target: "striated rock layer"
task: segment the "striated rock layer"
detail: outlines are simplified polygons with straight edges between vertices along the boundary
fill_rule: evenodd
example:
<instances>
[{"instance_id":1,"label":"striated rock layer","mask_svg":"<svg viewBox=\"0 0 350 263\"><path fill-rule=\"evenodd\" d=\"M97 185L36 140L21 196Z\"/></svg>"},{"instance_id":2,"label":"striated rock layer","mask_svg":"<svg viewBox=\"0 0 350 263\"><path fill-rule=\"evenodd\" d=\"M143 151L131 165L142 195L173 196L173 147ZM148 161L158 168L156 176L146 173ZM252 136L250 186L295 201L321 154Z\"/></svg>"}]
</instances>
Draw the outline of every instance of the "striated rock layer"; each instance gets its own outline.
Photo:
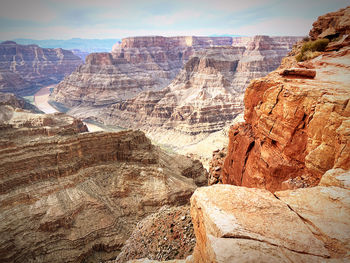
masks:
<instances>
[{"instance_id":1,"label":"striated rock layer","mask_svg":"<svg viewBox=\"0 0 350 263\"><path fill-rule=\"evenodd\" d=\"M274 195L263 189L256 189L227 185L218 185L200 188L196 190L191 199L191 212L197 243L193 254L194 262L296 262L348 262L350 258L349 253L350 245L350 188L343 186L340 182L350 182L350 173L340 170L329 170L325 184L321 181L320 185L316 187L278 192Z\"/></svg>"},{"instance_id":2,"label":"striated rock layer","mask_svg":"<svg viewBox=\"0 0 350 263\"><path fill-rule=\"evenodd\" d=\"M188 60L195 52L207 47L220 46L241 46L246 40L236 41L230 37L164 37L156 36L154 37L135 37L123 39L121 43L117 44L113 47L112 53L95 53L88 56L85 64L80 67L56 87L53 93L53 99L70 107L81 105L90 106L96 106L107 105L133 98L139 93L143 91L155 91L166 87L175 77L180 71ZM282 58L293 44L300 38L280 37L276 37L275 45ZM273 67L273 65L268 65L265 67ZM253 46L250 50L254 50Z\"/></svg>"},{"instance_id":3,"label":"striated rock layer","mask_svg":"<svg viewBox=\"0 0 350 263\"><path fill-rule=\"evenodd\" d=\"M251 82L245 93L245 123L233 126L230 130L228 150L222 173L222 182L237 185L252 187L265 188L273 192L277 190L317 185L322 175L328 170L334 168L350 169L350 139L349 135L350 123L350 43L342 42L335 51L319 52L316 58L298 64L293 56L287 57L283 62L280 70L272 73L266 77ZM348 25L350 29L350 20L347 20ZM318 21L322 21L324 17L320 17ZM329 44L334 46L335 40ZM342 16L337 17L342 20Z\"/></svg>"},{"instance_id":4,"label":"striated rock layer","mask_svg":"<svg viewBox=\"0 0 350 263\"><path fill-rule=\"evenodd\" d=\"M232 42L230 37L220 38L198 37L167 37L156 36L152 37L132 37L123 39L121 43L117 43L113 48L112 53L93 53L87 56L85 64L81 66L73 73L57 86L52 94L55 101L62 103L69 107L81 105L95 106L106 105L135 97L139 93L143 91L156 90L166 87L177 74L195 50L214 45L231 45Z\"/></svg>"},{"instance_id":5,"label":"striated rock layer","mask_svg":"<svg viewBox=\"0 0 350 263\"><path fill-rule=\"evenodd\" d=\"M0 128L0 254L0 262L60 262L99 261L115 258L130 235L137 222L146 216L158 210L163 205L186 205L196 186L206 184L206 173L201 165L181 156L170 156L151 144L141 131L127 131L116 133L83 133L88 130L82 122L63 114L52 114L48 115L34 114L19 110L14 111L11 106L1 105L2 121Z\"/></svg>"},{"instance_id":6,"label":"striated rock layer","mask_svg":"<svg viewBox=\"0 0 350 263\"><path fill-rule=\"evenodd\" d=\"M42 48L36 45L20 45L12 41L5 41L0 44L0 92L11 92L20 95L26 95L32 93L36 90L38 85L56 82L60 81L67 75L74 71L77 66L82 63L81 59L73 54L71 51L60 49L62 48L52 49Z\"/></svg>"}]
</instances>

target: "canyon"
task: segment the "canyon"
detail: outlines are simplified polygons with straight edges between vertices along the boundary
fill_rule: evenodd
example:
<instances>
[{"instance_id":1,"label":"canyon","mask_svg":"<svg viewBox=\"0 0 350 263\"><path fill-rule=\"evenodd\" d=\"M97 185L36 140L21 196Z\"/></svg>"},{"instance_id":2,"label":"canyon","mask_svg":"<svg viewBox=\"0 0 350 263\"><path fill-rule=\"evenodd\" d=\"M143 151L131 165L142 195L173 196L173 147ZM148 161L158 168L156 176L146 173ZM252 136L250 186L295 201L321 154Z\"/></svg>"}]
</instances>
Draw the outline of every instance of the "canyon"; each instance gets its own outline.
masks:
<instances>
[{"instance_id":1,"label":"canyon","mask_svg":"<svg viewBox=\"0 0 350 263\"><path fill-rule=\"evenodd\" d=\"M112 53L89 54L85 63L64 79L53 91L54 105L65 107L72 116L62 113L43 114L28 102L9 93L0 93L0 262L165 262L192 263L221 262L350 262L350 7L338 11L321 16L314 23L308 38L299 41L292 49L291 38L261 36L236 38L184 37L143 37L127 38L113 47ZM176 155L151 143L152 136L165 144L177 143L179 152L196 148L199 155L206 151L213 157L208 174L201 162L189 156ZM93 120L134 129L117 132L90 132L81 119ZM322 50L308 50L310 56L303 61L297 58L310 44L323 42L327 42ZM212 152L212 147L224 146Z\"/></svg>"},{"instance_id":2,"label":"canyon","mask_svg":"<svg viewBox=\"0 0 350 263\"><path fill-rule=\"evenodd\" d=\"M36 90L44 85L58 82L75 70L78 65L82 64L82 60L70 51L59 48L52 49L42 48L36 45L20 45L13 41L5 41L0 44L0 92L9 93L13 93L21 96L33 94Z\"/></svg>"},{"instance_id":3,"label":"canyon","mask_svg":"<svg viewBox=\"0 0 350 263\"><path fill-rule=\"evenodd\" d=\"M226 136L221 131L230 125L243 111L243 98L245 89L251 79L264 76L278 67L282 59L300 37L278 37L256 36L254 37L142 37L126 38L114 46L112 52L91 54L87 57L86 62L57 86L51 95L53 100L68 109L68 114L82 119L89 119L107 124L126 128L141 129L155 142L181 154L192 154L203 161L207 161L215 147L222 147L222 142L226 143ZM203 151L199 150L193 145L203 145L214 140L220 143ZM218 139L212 139L207 137L217 131Z\"/></svg>"}]
</instances>

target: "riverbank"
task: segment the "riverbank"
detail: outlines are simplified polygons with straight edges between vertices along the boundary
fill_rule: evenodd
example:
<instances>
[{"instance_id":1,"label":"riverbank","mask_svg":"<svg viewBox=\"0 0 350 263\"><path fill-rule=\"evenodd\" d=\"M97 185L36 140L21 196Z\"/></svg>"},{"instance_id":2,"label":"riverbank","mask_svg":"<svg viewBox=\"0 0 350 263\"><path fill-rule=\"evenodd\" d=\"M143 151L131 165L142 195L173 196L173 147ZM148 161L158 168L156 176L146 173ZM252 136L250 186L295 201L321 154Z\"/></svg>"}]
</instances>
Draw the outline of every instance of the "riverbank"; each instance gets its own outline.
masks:
<instances>
[{"instance_id":1,"label":"riverbank","mask_svg":"<svg viewBox=\"0 0 350 263\"><path fill-rule=\"evenodd\" d=\"M45 113L48 114L59 112L56 108L53 107L48 103L50 94L50 89L54 87L56 85L51 85L44 87L37 91L34 95L34 103L36 107ZM105 130L101 127L91 123L84 122L84 123L88 128L89 132L101 131Z\"/></svg>"}]
</instances>

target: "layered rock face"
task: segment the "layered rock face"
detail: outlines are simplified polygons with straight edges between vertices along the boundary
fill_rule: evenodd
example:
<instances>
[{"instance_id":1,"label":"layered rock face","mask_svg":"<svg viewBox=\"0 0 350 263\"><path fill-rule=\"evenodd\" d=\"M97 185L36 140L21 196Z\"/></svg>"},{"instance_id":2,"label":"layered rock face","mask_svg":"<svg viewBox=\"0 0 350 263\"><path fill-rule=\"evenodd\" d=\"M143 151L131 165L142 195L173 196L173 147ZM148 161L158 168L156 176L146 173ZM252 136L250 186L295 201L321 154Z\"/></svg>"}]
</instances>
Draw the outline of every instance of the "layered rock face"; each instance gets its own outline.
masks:
<instances>
[{"instance_id":1,"label":"layered rock face","mask_svg":"<svg viewBox=\"0 0 350 263\"><path fill-rule=\"evenodd\" d=\"M134 99L114 105L110 108L110 116L105 120L121 126L134 127L140 127L146 130L151 128L160 127L194 135L203 132L213 132L219 130L225 125L227 121L231 120L242 110L243 104L243 86L234 87L232 82L240 59L244 53L244 49L231 47L225 48L218 47L203 51L198 54L193 56L186 64L184 68L168 87L160 91L155 91L142 93Z\"/></svg>"},{"instance_id":2,"label":"layered rock face","mask_svg":"<svg viewBox=\"0 0 350 263\"><path fill-rule=\"evenodd\" d=\"M41 48L36 45L19 45L12 41L5 41L0 44L0 91L5 92L11 92L20 95L24 95L32 93L37 87L38 85L60 81L67 75L74 71L77 66L82 63L81 59L73 54L71 51L60 49L62 48L53 49Z\"/></svg>"},{"instance_id":3,"label":"layered rock face","mask_svg":"<svg viewBox=\"0 0 350 263\"><path fill-rule=\"evenodd\" d=\"M170 156L151 144L141 131L128 131L116 133L84 133L88 130L82 122L63 114L34 114L21 110L14 110L11 106L1 105L0 173L0 254L1 262L25 261L56 262L101 261L116 257L138 221L157 210L163 205L186 204L196 187L196 183L201 186L206 183L206 173L199 163L195 163L186 157Z\"/></svg>"},{"instance_id":4,"label":"layered rock face","mask_svg":"<svg viewBox=\"0 0 350 263\"><path fill-rule=\"evenodd\" d=\"M157 36L153 37L135 37L123 39L121 43L116 44L113 48L112 53L100 53L90 54L87 58L85 64L78 69L55 88L53 95L53 99L70 107L81 105L90 106L96 106L107 105L132 98L142 91L155 91L166 87L171 81L179 73L183 66L194 52L207 47L218 46L241 46L246 41L246 37L239 41L229 37L164 37ZM298 38L285 38L277 37L276 40L283 53L283 57L289 49L289 45L296 42Z\"/></svg>"},{"instance_id":5,"label":"layered rock face","mask_svg":"<svg viewBox=\"0 0 350 263\"><path fill-rule=\"evenodd\" d=\"M330 43L334 51L321 53L314 59L297 64L294 57L288 57L283 61L281 69L261 79L253 81L247 89L245 96L245 123L234 125L230 131L230 140L224 166L219 165L225 152L215 152L211 171L214 178L217 174L213 168L217 165L222 181L244 186L221 184L197 189L191 198L191 215L197 242L193 256L193 262L350 262L350 151L350 114L349 110L350 82L349 74L350 48L341 34L339 38ZM310 186L319 184L313 187L276 191L282 188L290 188ZM338 25L337 20L332 20L331 26Z\"/></svg>"},{"instance_id":6,"label":"layered rock face","mask_svg":"<svg viewBox=\"0 0 350 263\"><path fill-rule=\"evenodd\" d=\"M277 192L273 195L269 191L262 189L256 189L227 185L218 185L200 188L196 190L191 199L191 214L197 241L194 253L194 262L237 262L346 262L350 260L349 253L350 245L350 190L349 185L350 173L340 169L327 171L326 178L317 187Z\"/></svg>"},{"instance_id":7,"label":"layered rock face","mask_svg":"<svg viewBox=\"0 0 350 263\"><path fill-rule=\"evenodd\" d=\"M135 97L139 93L143 91L156 90L166 87L177 74L195 50L214 45L231 45L232 41L230 37L224 38L194 37L166 37L157 36L153 37L132 37L123 39L121 43L116 44L113 48L111 53L94 53L89 55L86 59L86 63L79 68L56 87L53 93L53 99L70 107L80 105L87 105L92 106L106 105Z\"/></svg>"},{"instance_id":8,"label":"layered rock face","mask_svg":"<svg viewBox=\"0 0 350 263\"><path fill-rule=\"evenodd\" d=\"M273 192L277 190L316 185L327 170L334 168L350 169L350 139L349 134L350 102L350 71L349 67L350 55L350 45L343 41L341 45L336 42L332 42L328 45L338 46L338 50L320 53L318 57L298 64L293 56L285 59L280 70L272 73L266 77L252 82L247 89L245 95L245 123L237 125L231 128L229 138L228 153L223 167L222 182L237 185L252 187L265 188ZM318 21L324 21L322 16ZM339 20L345 19L340 15ZM328 32L326 27L323 32ZM350 20L347 21L350 28ZM321 31L320 36L325 35Z\"/></svg>"}]
</instances>

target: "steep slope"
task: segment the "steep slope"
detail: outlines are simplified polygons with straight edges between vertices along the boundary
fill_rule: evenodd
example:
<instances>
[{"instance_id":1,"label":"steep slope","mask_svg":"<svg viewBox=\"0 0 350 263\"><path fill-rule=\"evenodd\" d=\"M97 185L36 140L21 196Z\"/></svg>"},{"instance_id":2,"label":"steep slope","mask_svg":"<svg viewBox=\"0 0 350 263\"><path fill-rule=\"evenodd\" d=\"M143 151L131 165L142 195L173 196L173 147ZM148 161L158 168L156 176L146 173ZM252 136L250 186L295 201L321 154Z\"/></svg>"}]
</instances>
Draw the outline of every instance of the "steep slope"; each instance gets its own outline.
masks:
<instances>
[{"instance_id":1,"label":"steep slope","mask_svg":"<svg viewBox=\"0 0 350 263\"><path fill-rule=\"evenodd\" d=\"M201 186L206 183L206 173L200 163L181 156L170 156L151 144L141 131L128 131L116 133L84 133L88 130L82 122L63 114L34 114L19 110L14 110L11 106L1 105L2 114L0 149L0 240L0 262L38 261L43 262L75 262L85 260L100 261L116 257L138 221L157 210L164 205L186 204L196 187L196 183Z\"/></svg>"},{"instance_id":2,"label":"steep slope","mask_svg":"<svg viewBox=\"0 0 350 263\"><path fill-rule=\"evenodd\" d=\"M82 63L81 59L73 54L71 51L65 50L59 48L55 49L51 49L41 48L36 45L20 45L12 41L5 41L0 44L0 92L11 92L20 95L24 95L32 93L37 87L38 85L61 81L66 75L67 75L74 71L77 66Z\"/></svg>"},{"instance_id":3,"label":"steep slope","mask_svg":"<svg viewBox=\"0 0 350 263\"><path fill-rule=\"evenodd\" d=\"M191 215L197 242L193 256L193 262L350 262L350 238L350 113L349 109L350 89L350 48L347 34L343 35L350 27L350 7L319 17L310 33L311 38L326 37L331 40L324 52L313 53L314 59L297 64L294 56L300 52L302 43L284 60L280 69L264 78L253 81L247 89L245 96L245 122L231 127L227 155L223 166L222 163L225 151L215 153L212 164L212 177L234 185L221 184L197 189L191 198ZM282 191L277 191L284 188L300 188ZM342 30L334 32L334 28Z\"/></svg>"},{"instance_id":4,"label":"steep slope","mask_svg":"<svg viewBox=\"0 0 350 263\"><path fill-rule=\"evenodd\" d=\"M254 78L264 76L269 72L277 68L287 51L281 44L266 36L257 36L247 43L245 47L217 47L205 49L196 53L186 64L184 68L168 87L158 92L142 93L134 99L123 103L116 104L110 113L109 117L105 116L105 121L114 122L121 126L142 128L146 130L161 127L193 135L204 132L210 133L222 129L226 124L234 119L243 109L243 95L247 84Z\"/></svg>"},{"instance_id":5,"label":"steep slope","mask_svg":"<svg viewBox=\"0 0 350 263\"><path fill-rule=\"evenodd\" d=\"M330 42L326 49L330 51L316 53L317 57L308 61L297 63L294 56L300 49L301 43L291 56L284 60L280 69L270 74L264 78L253 81L246 90L245 97L245 123L236 125L230 129L228 151L222 171L222 182L242 186L265 188L273 192L277 190L316 185L327 170L334 168L350 169L350 138L348 132L349 127L350 73L349 63L350 59L350 42L339 32L336 39ZM344 16L334 16L340 20L344 20ZM324 28L323 32L327 32L329 28ZM349 28L350 20L346 20ZM323 21L322 17L317 21Z\"/></svg>"}]
</instances>

